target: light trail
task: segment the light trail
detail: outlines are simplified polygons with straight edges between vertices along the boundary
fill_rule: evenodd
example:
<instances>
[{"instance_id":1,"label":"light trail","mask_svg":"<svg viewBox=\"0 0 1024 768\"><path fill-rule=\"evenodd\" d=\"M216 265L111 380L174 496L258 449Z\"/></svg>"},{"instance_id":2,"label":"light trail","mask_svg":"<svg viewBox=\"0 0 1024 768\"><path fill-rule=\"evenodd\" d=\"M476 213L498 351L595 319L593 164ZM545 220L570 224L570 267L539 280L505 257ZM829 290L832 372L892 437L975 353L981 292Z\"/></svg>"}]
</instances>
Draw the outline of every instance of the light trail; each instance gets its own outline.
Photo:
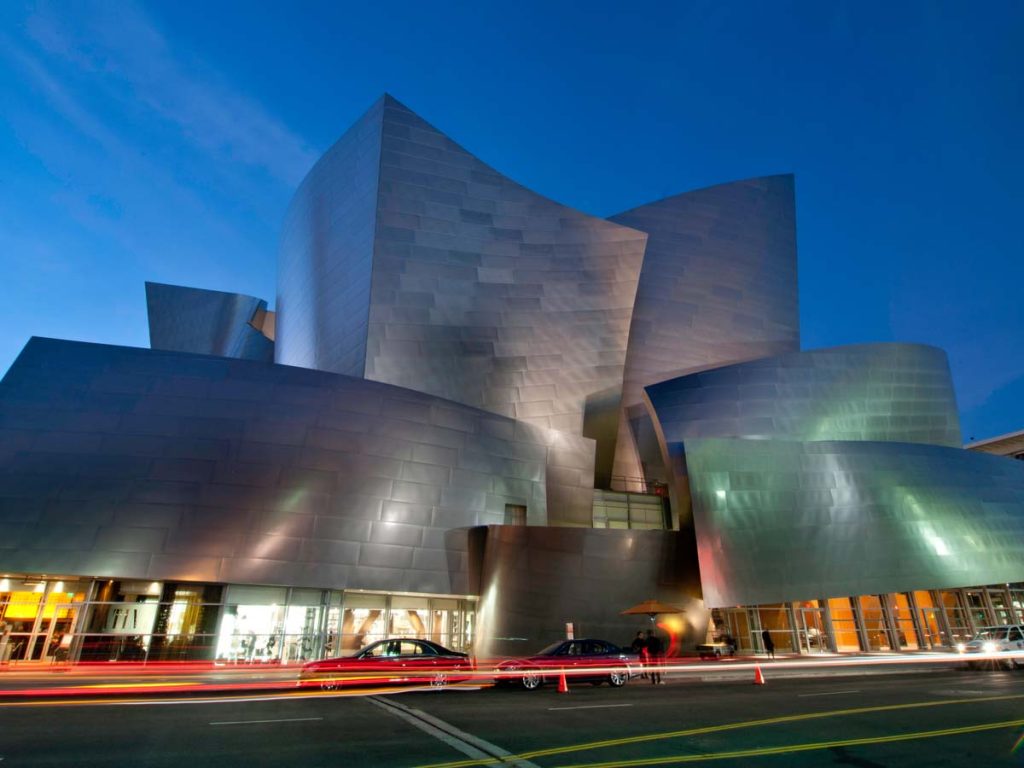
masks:
<instances>
[{"instance_id":1,"label":"light trail","mask_svg":"<svg viewBox=\"0 0 1024 768\"><path fill-rule=\"evenodd\" d=\"M185 664L177 667L170 664L122 670L107 667L82 670L60 667L60 675L69 675L68 684L22 689L10 689L0 692L0 704L4 699L49 698L107 695L130 695L145 690L152 694L189 692L215 694L264 691L270 692L332 685L342 689L357 686L426 685L439 673L455 678L442 687L448 688L467 683L482 686L497 682L514 683L527 672L536 672L552 683L563 671L569 681L577 678L602 676L624 671L622 663L591 667L531 667L526 665L514 671L496 671L496 661L484 661L474 670L439 667L428 673L411 672L407 675L385 674L378 669L361 673L346 673L300 680L300 667L267 669L265 665L225 668L208 665ZM675 679L725 677L745 672L753 676L756 668L767 674L782 671L789 676L798 671L812 672L829 669L962 664L966 662L1011 662L1024 666L1024 651L984 654L937 653L925 655L886 655L812 659L772 660L724 659L712 662L679 660L659 665L659 672ZM2 672L0 679L40 679L40 673ZM626 664L630 677L638 677L644 670L641 664L631 661ZM212 681L195 678L200 674L230 678ZM111 677L157 678L137 680L110 680ZM86 682L93 678L103 678L104 682Z\"/></svg>"},{"instance_id":2,"label":"light trail","mask_svg":"<svg viewBox=\"0 0 1024 768\"><path fill-rule=\"evenodd\" d=\"M583 743L523 752L514 757L528 759L586 751L597 750L678 738L811 720L892 711L897 711L991 701L1006 701L1024 699L1024 694L1005 695L885 705L789 715L757 720L744 721L666 732ZM417 768L470 768L474 766L501 765L501 761L494 760L484 761L462 760L424 765ZM609 765L619 765L614 762Z\"/></svg>"}]
</instances>

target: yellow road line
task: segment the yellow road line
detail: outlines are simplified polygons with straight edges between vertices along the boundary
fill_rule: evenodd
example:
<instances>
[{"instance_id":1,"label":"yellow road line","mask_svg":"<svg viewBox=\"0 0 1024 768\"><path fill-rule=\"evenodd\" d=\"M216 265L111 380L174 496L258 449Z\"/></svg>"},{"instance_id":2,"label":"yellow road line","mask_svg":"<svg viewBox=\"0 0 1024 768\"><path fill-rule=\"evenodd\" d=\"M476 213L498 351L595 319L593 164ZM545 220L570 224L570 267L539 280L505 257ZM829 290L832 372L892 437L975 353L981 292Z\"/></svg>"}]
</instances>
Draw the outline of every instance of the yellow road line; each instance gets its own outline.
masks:
<instances>
[{"instance_id":1,"label":"yellow road line","mask_svg":"<svg viewBox=\"0 0 1024 768\"><path fill-rule=\"evenodd\" d=\"M501 758L455 761L425 765L418 768L469 768L473 766L493 766L514 761L583 751L587 751L655 741L734 730L817 719L881 712L991 701L1015 700L1024 698L1023 694L978 697L865 707L790 715L757 720L745 721L630 737L625 737L530 751Z\"/></svg>"},{"instance_id":2,"label":"yellow road line","mask_svg":"<svg viewBox=\"0 0 1024 768\"><path fill-rule=\"evenodd\" d=\"M1013 720L929 731L923 731L875 737L868 737L772 747L756 748L723 752L692 755L683 755L652 758L559 766L559 768L627 768L631 766L641 766L664 765L725 759L741 759L753 757L769 756L844 747L875 745L947 736L959 735L984 731L1019 727L1024 725L1024 719Z\"/></svg>"}]
</instances>

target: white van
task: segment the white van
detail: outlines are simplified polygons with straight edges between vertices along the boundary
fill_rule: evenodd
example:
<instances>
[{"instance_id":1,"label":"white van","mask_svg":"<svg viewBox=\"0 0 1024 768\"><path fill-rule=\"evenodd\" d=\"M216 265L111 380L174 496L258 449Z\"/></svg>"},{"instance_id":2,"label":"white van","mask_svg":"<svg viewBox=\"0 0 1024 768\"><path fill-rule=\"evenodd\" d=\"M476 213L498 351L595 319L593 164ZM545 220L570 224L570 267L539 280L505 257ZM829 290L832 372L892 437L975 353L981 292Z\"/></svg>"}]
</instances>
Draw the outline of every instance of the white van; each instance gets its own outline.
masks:
<instances>
[{"instance_id":1,"label":"white van","mask_svg":"<svg viewBox=\"0 0 1024 768\"><path fill-rule=\"evenodd\" d=\"M983 654L990 658L974 661L968 660L968 667L978 667L991 664L1007 668L1024 667L1024 628L1020 625L1006 625L1004 626L986 627L980 628L974 637L966 643L959 643L956 647L958 652L965 655L974 654ZM1008 658L999 658L1003 654L1007 654Z\"/></svg>"}]
</instances>

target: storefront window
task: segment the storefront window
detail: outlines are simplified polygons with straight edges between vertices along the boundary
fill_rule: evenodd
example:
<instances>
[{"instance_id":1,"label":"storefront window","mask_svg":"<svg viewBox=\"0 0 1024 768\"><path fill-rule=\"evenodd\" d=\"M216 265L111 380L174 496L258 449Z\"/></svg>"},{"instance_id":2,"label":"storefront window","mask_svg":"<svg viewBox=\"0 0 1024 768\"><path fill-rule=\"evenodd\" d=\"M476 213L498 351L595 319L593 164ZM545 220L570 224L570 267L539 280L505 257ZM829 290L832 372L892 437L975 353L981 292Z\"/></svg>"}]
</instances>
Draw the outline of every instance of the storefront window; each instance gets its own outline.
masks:
<instances>
[{"instance_id":1,"label":"storefront window","mask_svg":"<svg viewBox=\"0 0 1024 768\"><path fill-rule=\"evenodd\" d=\"M830 598L828 602L834 636L836 650L841 652L860 651L860 642L853 610L850 598Z\"/></svg>"},{"instance_id":2,"label":"storefront window","mask_svg":"<svg viewBox=\"0 0 1024 768\"><path fill-rule=\"evenodd\" d=\"M961 596L958 590L940 592L942 603L951 631L950 645L960 642L965 642L972 637L973 633L967 611L961 600Z\"/></svg>"},{"instance_id":3,"label":"storefront window","mask_svg":"<svg viewBox=\"0 0 1024 768\"><path fill-rule=\"evenodd\" d=\"M893 615L894 625L900 645L900 650L916 650L920 648L920 644L914 624L909 598L905 593L898 593L893 596Z\"/></svg>"},{"instance_id":4,"label":"storefront window","mask_svg":"<svg viewBox=\"0 0 1024 768\"><path fill-rule=\"evenodd\" d=\"M863 595L859 598L863 625L868 641L868 649L873 651L890 650L890 644L883 612L883 608L879 596L875 595Z\"/></svg>"},{"instance_id":5,"label":"storefront window","mask_svg":"<svg viewBox=\"0 0 1024 768\"><path fill-rule=\"evenodd\" d=\"M385 616L388 596L379 594L346 593L344 597L340 655L349 655L371 643L386 637Z\"/></svg>"},{"instance_id":6,"label":"storefront window","mask_svg":"<svg viewBox=\"0 0 1024 768\"><path fill-rule=\"evenodd\" d=\"M775 651L779 653L794 653L798 650L793 643L793 627L791 623L791 607L787 604L780 605L759 606L758 610L762 631L768 630L774 645Z\"/></svg>"},{"instance_id":7,"label":"storefront window","mask_svg":"<svg viewBox=\"0 0 1024 768\"><path fill-rule=\"evenodd\" d=\"M429 633L428 627L430 622L429 599L404 596L392 596L391 605L388 637L409 637L426 638Z\"/></svg>"},{"instance_id":8,"label":"storefront window","mask_svg":"<svg viewBox=\"0 0 1024 768\"><path fill-rule=\"evenodd\" d=\"M285 629L287 590L283 588L232 586L227 589L225 612L218 636L216 658L230 662L244 662L248 663L277 661L281 658Z\"/></svg>"}]
</instances>

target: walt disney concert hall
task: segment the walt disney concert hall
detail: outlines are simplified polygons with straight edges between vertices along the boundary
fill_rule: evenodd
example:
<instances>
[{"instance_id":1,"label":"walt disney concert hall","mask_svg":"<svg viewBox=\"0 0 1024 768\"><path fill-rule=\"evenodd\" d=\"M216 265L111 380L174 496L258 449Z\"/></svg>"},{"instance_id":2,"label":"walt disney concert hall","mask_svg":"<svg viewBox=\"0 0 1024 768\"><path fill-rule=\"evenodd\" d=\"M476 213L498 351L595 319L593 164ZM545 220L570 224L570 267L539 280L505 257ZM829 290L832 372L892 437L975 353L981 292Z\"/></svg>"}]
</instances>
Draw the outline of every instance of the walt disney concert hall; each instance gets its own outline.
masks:
<instances>
[{"instance_id":1,"label":"walt disney concert hall","mask_svg":"<svg viewBox=\"0 0 1024 768\"><path fill-rule=\"evenodd\" d=\"M0 623L5 635L1 661L158 659L293 662L346 653L385 636L418 636L482 656L530 653L568 630L625 644L648 619L621 612L648 598L679 608L656 618L678 654L727 635L745 652L760 652L765 629L783 653L946 648L984 625L1024 622L1024 461L963 448L948 361L935 347L901 343L800 350L794 181L787 175L750 179L684 193L601 219L564 206L509 180L389 96L384 96L311 168L283 218L275 307L258 297L147 283L150 349L35 338L29 341L0 384Z\"/></svg>"}]
</instances>

